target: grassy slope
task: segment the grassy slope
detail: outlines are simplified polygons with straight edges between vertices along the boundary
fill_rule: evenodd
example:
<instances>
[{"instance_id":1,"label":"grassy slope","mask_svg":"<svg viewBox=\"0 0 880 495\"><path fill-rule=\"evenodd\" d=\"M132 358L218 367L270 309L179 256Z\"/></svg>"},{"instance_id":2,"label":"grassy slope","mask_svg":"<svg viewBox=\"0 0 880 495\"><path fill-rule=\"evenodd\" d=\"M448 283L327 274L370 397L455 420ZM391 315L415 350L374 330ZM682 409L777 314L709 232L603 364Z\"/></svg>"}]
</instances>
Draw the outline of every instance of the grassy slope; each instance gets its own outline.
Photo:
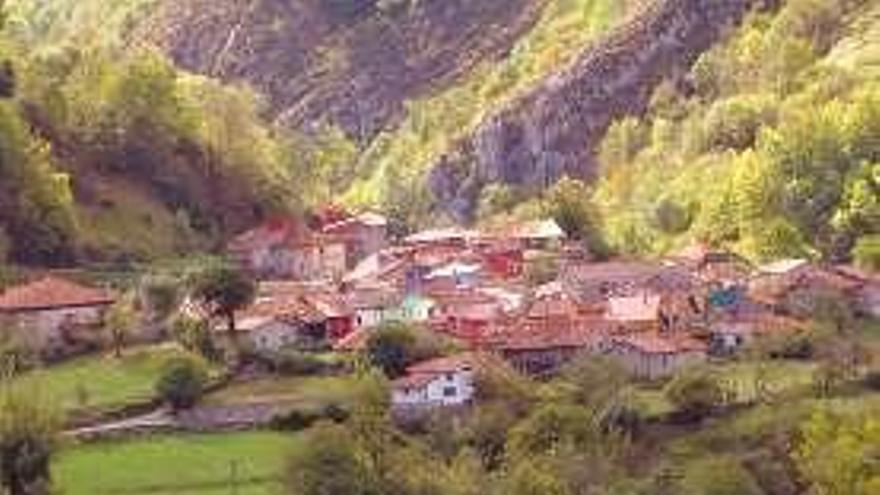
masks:
<instances>
[{"instance_id":1,"label":"grassy slope","mask_svg":"<svg viewBox=\"0 0 880 495\"><path fill-rule=\"evenodd\" d=\"M261 379L245 383L234 384L206 397L204 403L215 405L225 405L251 403L278 402L293 408L308 410L315 410L331 404L344 406L350 404L354 399L356 383L355 378L345 377L287 377L272 379Z\"/></svg>"},{"instance_id":2,"label":"grassy slope","mask_svg":"<svg viewBox=\"0 0 880 495\"><path fill-rule=\"evenodd\" d=\"M347 202L357 204L381 204L386 201L403 180L418 187L428 167L458 139L474 128L486 114L511 101L548 75L565 66L591 41L621 20L637 1L605 0L550 0L539 23L511 50L510 55L502 61L481 66L460 83L436 94L408 103L408 116L397 129L376 139L362 159L361 176L344 196Z\"/></svg>"},{"instance_id":3,"label":"grassy slope","mask_svg":"<svg viewBox=\"0 0 880 495\"><path fill-rule=\"evenodd\" d=\"M29 373L20 379L26 384L58 401L63 409L70 411L85 409L99 409L117 407L129 402L150 399L153 395L153 387L163 365L168 358L184 354L179 348L171 346L130 349L120 360L108 355L88 356L72 360L59 365ZM88 397L85 402L80 400L81 396Z\"/></svg>"},{"instance_id":4,"label":"grassy slope","mask_svg":"<svg viewBox=\"0 0 880 495\"><path fill-rule=\"evenodd\" d=\"M264 432L206 435L163 436L128 441L69 446L62 453L54 469L55 484L67 495L89 495L135 493L170 494L203 494L274 495L280 492L278 481L286 451L297 446L297 436ZM232 493L230 481L233 462L237 467L238 491Z\"/></svg>"}]
</instances>

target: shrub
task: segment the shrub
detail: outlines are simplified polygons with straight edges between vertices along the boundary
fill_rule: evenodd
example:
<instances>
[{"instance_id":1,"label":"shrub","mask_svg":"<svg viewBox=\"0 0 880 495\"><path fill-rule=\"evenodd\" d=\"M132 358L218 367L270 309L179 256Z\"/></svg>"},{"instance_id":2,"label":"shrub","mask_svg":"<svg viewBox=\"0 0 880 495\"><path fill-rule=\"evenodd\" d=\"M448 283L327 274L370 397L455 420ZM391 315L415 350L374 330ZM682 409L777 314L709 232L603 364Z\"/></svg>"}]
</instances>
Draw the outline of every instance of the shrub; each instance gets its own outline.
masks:
<instances>
[{"instance_id":1,"label":"shrub","mask_svg":"<svg viewBox=\"0 0 880 495\"><path fill-rule=\"evenodd\" d=\"M696 421L708 416L717 406L721 405L724 399L724 394L721 386L716 376L707 370L699 369L683 371L667 384L665 391L666 396L676 407L681 418L688 421Z\"/></svg>"},{"instance_id":2,"label":"shrub","mask_svg":"<svg viewBox=\"0 0 880 495\"><path fill-rule=\"evenodd\" d=\"M403 375L410 364L423 360L439 356L443 353L443 342L427 333L401 322L390 322L383 325L371 334L366 344L366 353L370 363L383 371L386 376L393 379Z\"/></svg>"},{"instance_id":3,"label":"shrub","mask_svg":"<svg viewBox=\"0 0 880 495\"><path fill-rule=\"evenodd\" d=\"M869 390L876 391L880 391L880 370L874 369L866 373L864 380L864 384Z\"/></svg>"},{"instance_id":4,"label":"shrub","mask_svg":"<svg viewBox=\"0 0 880 495\"><path fill-rule=\"evenodd\" d=\"M755 480L737 459L727 456L705 459L689 463L685 468L684 475L680 483L680 494L685 495L758 495L762 493Z\"/></svg>"},{"instance_id":5,"label":"shrub","mask_svg":"<svg viewBox=\"0 0 880 495\"><path fill-rule=\"evenodd\" d=\"M305 376L321 374L327 370L328 365L315 355L293 350L285 350L273 354L268 358L273 372L284 375L295 376Z\"/></svg>"},{"instance_id":6,"label":"shrub","mask_svg":"<svg viewBox=\"0 0 880 495\"><path fill-rule=\"evenodd\" d=\"M206 368L201 361L191 358L181 358L171 358L166 364L156 384L156 391L159 397L175 410L181 410L193 407L203 395L205 386L208 379Z\"/></svg>"},{"instance_id":7,"label":"shrub","mask_svg":"<svg viewBox=\"0 0 880 495\"><path fill-rule=\"evenodd\" d=\"M309 434L308 441L303 443L303 447L293 451L288 459L285 474L285 485L291 495L327 495L331 494L364 495L370 492L366 483L367 472L363 459L354 439L349 431L339 426L323 424L315 427Z\"/></svg>"},{"instance_id":8,"label":"shrub","mask_svg":"<svg viewBox=\"0 0 880 495\"><path fill-rule=\"evenodd\" d=\"M311 427L315 423L321 419L321 415L316 412L294 409L283 414L279 414L272 418L270 425L272 429L283 431L301 431Z\"/></svg>"}]
</instances>

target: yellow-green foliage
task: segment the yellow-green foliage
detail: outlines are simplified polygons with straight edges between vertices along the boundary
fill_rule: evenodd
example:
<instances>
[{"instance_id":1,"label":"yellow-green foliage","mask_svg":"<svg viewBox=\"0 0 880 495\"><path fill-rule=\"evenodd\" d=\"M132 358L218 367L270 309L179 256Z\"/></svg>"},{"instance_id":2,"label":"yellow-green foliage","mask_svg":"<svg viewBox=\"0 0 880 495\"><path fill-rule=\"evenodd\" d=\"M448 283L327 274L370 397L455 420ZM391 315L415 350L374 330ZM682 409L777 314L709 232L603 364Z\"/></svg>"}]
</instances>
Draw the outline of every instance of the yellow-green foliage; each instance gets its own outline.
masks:
<instances>
[{"instance_id":1,"label":"yellow-green foliage","mask_svg":"<svg viewBox=\"0 0 880 495\"><path fill-rule=\"evenodd\" d=\"M446 90L407 104L407 117L397 130L379 136L361 159L360 177L347 192L346 199L349 203L381 205L392 211L403 207L402 219L411 222L422 221L432 199L424 188L426 171L431 163L448 150L453 142L475 127L484 116L522 93L548 74L561 69L593 39L620 19L633 2L616 0L550 0L536 26L516 45L507 58L499 62L488 62L478 67L464 80Z\"/></svg>"},{"instance_id":2,"label":"yellow-green foliage","mask_svg":"<svg viewBox=\"0 0 880 495\"><path fill-rule=\"evenodd\" d=\"M792 256L845 257L857 239L880 228L876 164L880 158L880 79L874 75L832 64L841 37L852 34L851 23L865 19L870 5L865 2L792 0L777 14L753 15L731 38L702 56L692 71L695 93L685 97L667 84L656 92L649 114L642 119L627 119L616 124L606 137L601 154L603 173L595 196L603 212L608 240L620 251L634 253L661 253L697 239L727 245L756 260ZM880 40L864 39L865 44L877 49Z\"/></svg>"}]
</instances>

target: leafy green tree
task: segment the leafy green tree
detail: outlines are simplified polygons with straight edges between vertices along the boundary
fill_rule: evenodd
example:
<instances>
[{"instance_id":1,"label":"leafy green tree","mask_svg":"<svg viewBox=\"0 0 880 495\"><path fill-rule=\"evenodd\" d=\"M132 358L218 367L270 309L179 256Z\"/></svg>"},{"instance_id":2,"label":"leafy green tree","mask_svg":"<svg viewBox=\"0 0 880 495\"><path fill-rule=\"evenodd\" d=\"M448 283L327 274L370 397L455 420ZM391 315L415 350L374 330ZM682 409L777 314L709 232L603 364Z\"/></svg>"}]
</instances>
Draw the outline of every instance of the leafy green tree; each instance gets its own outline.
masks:
<instances>
[{"instance_id":1,"label":"leafy green tree","mask_svg":"<svg viewBox=\"0 0 880 495\"><path fill-rule=\"evenodd\" d=\"M192 297L206 307L212 316L226 319L228 334L234 346L237 342L236 319L236 312L246 308L252 303L256 296L257 289L256 282L243 270L224 261L211 260L199 267L190 275L189 284Z\"/></svg>"},{"instance_id":2,"label":"leafy green tree","mask_svg":"<svg viewBox=\"0 0 880 495\"><path fill-rule=\"evenodd\" d=\"M761 495L763 492L753 477L742 465L737 459L731 456L717 456L688 463L685 467L680 483L680 495Z\"/></svg>"},{"instance_id":3,"label":"leafy green tree","mask_svg":"<svg viewBox=\"0 0 880 495\"><path fill-rule=\"evenodd\" d=\"M818 409L801 428L800 439L793 455L798 469L811 484L814 492L820 495L870 495L880 489L880 475L872 463L877 447L880 443L880 421L874 416L836 416Z\"/></svg>"},{"instance_id":4,"label":"leafy green tree","mask_svg":"<svg viewBox=\"0 0 880 495\"><path fill-rule=\"evenodd\" d=\"M369 335L366 345L366 356L370 364L377 367L388 377L393 379L403 375L407 367L415 362L439 356L443 351L438 341L431 338L426 333L403 322L392 321L384 323Z\"/></svg>"},{"instance_id":5,"label":"leafy green tree","mask_svg":"<svg viewBox=\"0 0 880 495\"><path fill-rule=\"evenodd\" d=\"M880 235L868 235L860 238L853 249L853 257L856 265L863 269L876 272L880 271Z\"/></svg>"},{"instance_id":6,"label":"leafy green tree","mask_svg":"<svg viewBox=\"0 0 880 495\"><path fill-rule=\"evenodd\" d=\"M178 411L191 408L196 405L202 396L208 379L207 367L199 360L187 357L171 358L165 365L156 383L156 392L173 410Z\"/></svg>"},{"instance_id":7,"label":"leafy green tree","mask_svg":"<svg viewBox=\"0 0 880 495\"><path fill-rule=\"evenodd\" d=\"M601 258L608 255L608 248L603 237L602 220L599 212L592 200L592 190L583 182L565 177L556 183L547 193L547 201L549 212L563 230L572 238L583 241L594 256Z\"/></svg>"},{"instance_id":8,"label":"leafy green tree","mask_svg":"<svg viewBox=\"0 0 880 495\"><path fill-rule=\"evenodd\" d=\"M540 407L528 417L516 425L509 433L509 447L511 455L515 458L526 458L531 455L537 455L543 453L551 453L563 447L585 447L587 443L598 438L598 426L592 421L592 417L587 409L571 405L549 403Z\"/></svg>"},{"instance_id":9,"label":"leafy green tree","mask_svg":"<svg viewBox=\"0 0 880 495\"><path fill-rule=\"evenodd\" d=\"M685 370L674 377L667 385L664 392L667 397L684 419L693 421L702 419L710 414L719 406L723 404L724 398L724 391L716 376L710 371L700 368Z\"/></svg>"},{"instance_id":10,"label":"leafy green tree","mask_svg":"<svg viewBox=\"0 0 880 495\"><path fill-rule=\"evenodd\" d=\"M0 481L4 492L13 495L47 495L51 493L50 464L57 445L58 436L61 426L61 416L56 405L46 400L43 396L31 389L7 382L0 384Z\"/></svg>"},{"instance_id":11,"label":"leafy green tree","mask_svg":"<svg viewBox=\"0 0 880 495\"><path fill-rule=\"evenodd\" d=\"M118 299L109 309L105 317L104 328L111 347L116 358L121 358L123 349L124 348L128 337L137 323L138 315L135 305L135 299L133 294L125 294Z\"/></svg>"},{"instance_id":12,"label":"leafy green tree","mask_svg":"<svg viewBox=\"0 0 880 495\"><path fill-rule=\"evenodd\" d=\"M368 484L368 477L356 441L345 427L323 423L312 428L305 443L292 451L287 460L285 471L285 485L289 494L294 495L355 495L372 493Z\"/></svg>"},{"instance_id":13,"label":"leafy green tree","mask_svg":"<svg viewBox=\"0 0 880 495\"><path fill-rule=\"evenodd\" d=\"M140 284L140 295L145 307L149 313L152 320L158 322L168 319L174 312L177 308L179 302L181 289L180 282L176 279L169 276L155 275L145 277Z\"/></svg>"},{"instance_id":14,"label":"leafy green tree","mask_svg":"<svg viewBox=\"0 0 880 495\"><path fill-rule=\"evenodd\" d=\"M710 108L706 117L704 135L706 149L723 150L742 150L752 147L756 142L759 131L762 127L773 123L776 117L775 113L776 109L774 100L768 97L744 96L719 101Z\"/></svg>"},{"instance_id":15,"label":"leafy green tree","mask_svg":"<svg viewBox=\"0 0 880 495\"><path fill-rule=\"evenodd\" d=\"M503 481L503 488L500 492L509 495L568 495L572 493L562 478L557 474L548 461L535 457L527 457L516 463Z\"/></svg>"},{"instance_id":16,"label":"leafy green tree","mask_svg":"<svg viewBox=\"0 0 880 495\"><path fill-rule=\"evenodd\" d=\"M173 319L171 326L172 334L177 341L187 350L201 356L209 362L219 362L223 359L223 354L213 338L211 330L207 322L180 315Z\"/></svg>"}]
</instances>

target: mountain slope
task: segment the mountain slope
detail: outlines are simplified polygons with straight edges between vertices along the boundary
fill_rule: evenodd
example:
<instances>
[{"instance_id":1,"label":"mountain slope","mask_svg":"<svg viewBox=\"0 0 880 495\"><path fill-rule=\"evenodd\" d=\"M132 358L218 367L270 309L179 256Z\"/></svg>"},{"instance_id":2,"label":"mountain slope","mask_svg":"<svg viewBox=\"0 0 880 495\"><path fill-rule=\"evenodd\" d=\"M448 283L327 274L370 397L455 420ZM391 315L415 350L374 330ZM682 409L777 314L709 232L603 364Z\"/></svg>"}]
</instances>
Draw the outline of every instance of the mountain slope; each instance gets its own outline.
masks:
<instances>
[{"instance_id":1,"label":"mountain slope","mask_svg":"<svg viewBox=\"0 0 880 495\"><path fill-rule=\"evenodd\" d=\"M326 0L263 1L237 0L222 2L207 0L162 1L156 13L145 25L134 41L154 43L185 69L229 81L246 81L269 97L271 115L290 127L305 128L324 122L338 126L358 141L365 144L381 130L395 123L404 114L404 102L448 85L476 63L502 56L535 21L544 0L401 0L393 2Z\"/></svg>"},{"instance_id":2,"label":"mountain slope","mask_svg":"<svg viewBox=\"0 0 880 495\"><path fill-rule=\"evenodd\" d=\"M595 151L612 121L626 115L637 115L644 111L655 88L665 79L678 80L680 84L686 84L682 77L701 53L711 47L724 31L737 23L757 1L743 0L668 0L652 4L643 12L586 51L569 67L549 77L526 95L486 118L472 135L460 141L436 163L431 174L431 188L439 202L449 205L458 218L469 218L483 184L497 182L540 187L554 182L562 176L587 177L595 175Z\"/></svg>"}]
</instances>

